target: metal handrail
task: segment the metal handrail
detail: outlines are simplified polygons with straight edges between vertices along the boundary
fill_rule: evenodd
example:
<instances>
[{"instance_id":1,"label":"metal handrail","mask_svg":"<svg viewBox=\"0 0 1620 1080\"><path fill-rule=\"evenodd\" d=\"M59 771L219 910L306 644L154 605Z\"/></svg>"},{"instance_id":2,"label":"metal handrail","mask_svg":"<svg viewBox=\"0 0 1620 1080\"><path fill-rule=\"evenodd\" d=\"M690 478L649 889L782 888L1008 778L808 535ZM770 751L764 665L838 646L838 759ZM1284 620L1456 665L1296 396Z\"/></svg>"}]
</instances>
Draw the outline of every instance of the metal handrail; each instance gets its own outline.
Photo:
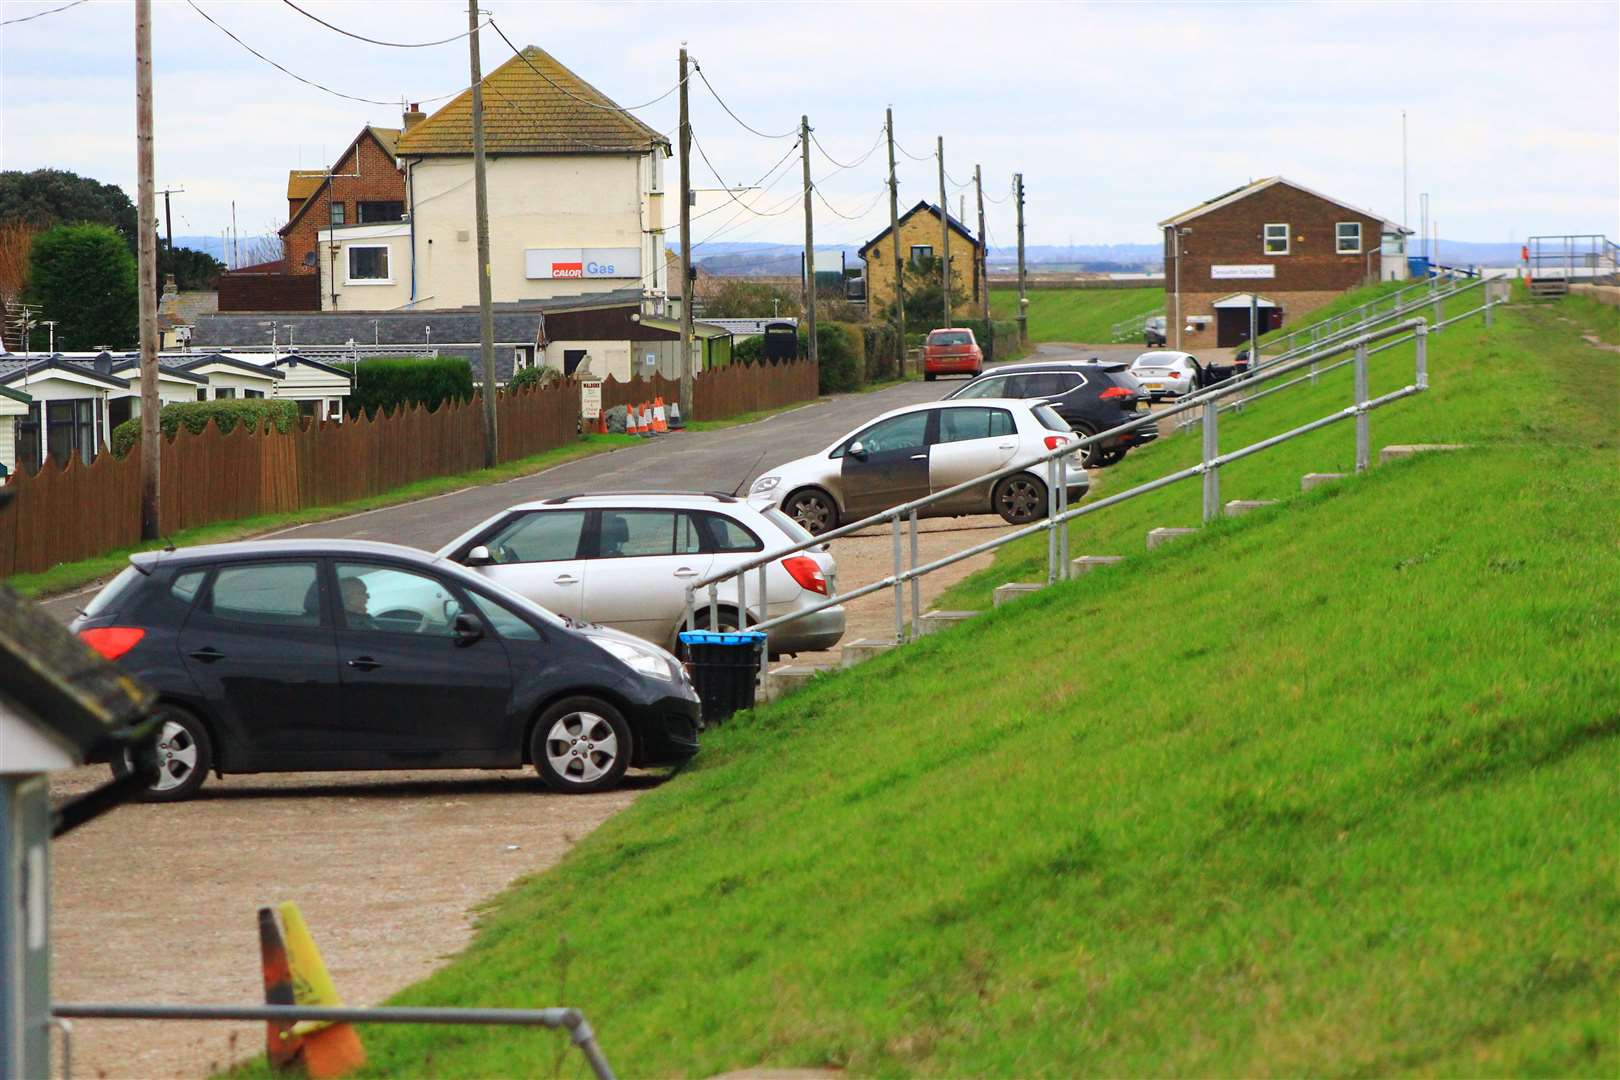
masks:
<instances>
[{"instance_id":1,"label":"metal handrail","mask_svg":"<svg viewBox=\"0 0 1620 1080\"><path fill-rule=\"evenodd\" d=\"M1447 291L1440 291L1440 276L1432 277L1405 287L1323 320L1293 329L1287 334L1272 341L1262 341L1252 353L1260 363L1265 349L1286 342L1286 348L1272 360L1282 359L1302 348L1311 348L1324 343L1319 334L1326 330L1329 335L1361 329L1367 325L1398 317L1405 312L1430 303L1441 301L1482 283L1483 278L1467 278L1458 283L1458 278L1448 271L1445 279L1454 284ZM1292 345L1296 336L1311 333L1311 341L1304 346ZM1425 298L1414 301L1402 301L1403 296L1420 290ZM1388 313L1376 314L1377 307L1389 302L1392 308Z\"/></svg>"},{"instance_id":2,"label":"metal handrail","mask_svg":"<svg viewBox=\"0 0 1620 1080\"><path fill-rule=\"evenodd\" d=\"M359 1008L288 1005L208 1005L98 1002L94 1003L53 1003L51 1011L53 1018L254 1021L264 1021L290 1024L300 1020L356 1024L458 1024L524 1026L568 1029L572 1043L579 1047L598 1080L614 1080L614 1074L596 1040L596 1035L580 1009L563 1007L535 1009L404 1007Z\"/></svg>"},{"instance_id":3,"label":"metal handrail","mask_svg":"<svg viewBox=\"0 0 1620 1080\"><path fill-rule=\"evenodd\" d=\"M707 587L711 626L718 626L718 584L735 577L739 583L739 625L747 629L747 571L758 570L762 618L753 628L761 631L887 588L896 590L896 641L904 638L903 586L910 581L914 630L921 606L916 579L935 569L1043 530L1048 532L1048 581L1056 581L1059 561L1068 557L1067 529L1059 536L1057 527L1077 517L1193 475L1206 475L1205 518L1211 518L1215 471L1224 464L1275 444L1277 438L1224 456L1214 453L1213 435L1220 399L1319 362L1322 358L1353 351L1359 374L1357 403L1349 409L1284 436L1288 438L1352 416L1358 419L1357 469L1364 469L1367 462L1365 412L1427 388L1426 350L1427 320L1416 318L1360 336L1288 362L1273 364L1242 379L1233 379L1200 393L1185 397L1174 405L1049 451L1026 463L1006 467L879 512L798 543L766 553L695 580L686 586L686 625L695 626L697 589ZM1194 409L1202 409L1206 432L1206 458L1197 466L1069 511L1058 476L1062 461L1090 446ZM918 509L1043 464L1047 465L1048 511L1045 519L920 567L916 565ZM891 522L894 573L882 579L773 618L769 617L764 569L783 558L884 522ZM1365 398L1365 367L1370 344L1410 333L1417 335L1416 383L1404 391L1375 400ZM901 518L910 520L912 570L901 570ZM761 654L762 673L768 661L767 648Z\"/></svg>"}]
</instances>

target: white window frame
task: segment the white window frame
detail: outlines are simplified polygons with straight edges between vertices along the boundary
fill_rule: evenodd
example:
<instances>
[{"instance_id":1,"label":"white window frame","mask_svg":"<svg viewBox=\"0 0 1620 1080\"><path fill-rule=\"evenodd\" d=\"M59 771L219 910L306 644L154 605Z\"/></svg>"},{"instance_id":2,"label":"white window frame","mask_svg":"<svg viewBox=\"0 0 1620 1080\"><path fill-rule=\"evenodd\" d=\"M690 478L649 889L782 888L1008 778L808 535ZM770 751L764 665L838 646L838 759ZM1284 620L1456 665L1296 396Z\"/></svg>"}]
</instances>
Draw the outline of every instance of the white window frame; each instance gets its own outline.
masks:
<instances>
[{"instance_id":1,"label":"white window frame","mask_svg":"<svg viewBox=\"0 0 1620 1080\"><path fill-rule=\"evenodd\" d=\"M392 285L396 283L391 276L384 278L355 278L353 274L352 253L359 250L382 250L385 254L385 260L390 276L392 272L391 246L387 244L364 244L353 243L344 245L345 285L367 286L372 285Z\"/></svg>"},{"instance_id":2,"label":"white window frame","mask_svg":"<svg viewBox=\"0 0 1620 1080\"><path fill-rule=\"evenodd\" d=\"M1263 253L1267 255L1285 255L1290 254L1291 244L1291 228L1289 223L1265 223L1263 227L1262 242ZM1273 240L1272 229L1282 229L1281 241L1283 246L1279 249L1275 249L1271 246Z\"/></svg>"},{"instance_id":3,"label":"white window frame","mask_svg":"<svg viewBox=\"0 0 1620 1080\"><path fill-rule=\"evenodd\" d=\"M924 245L914 244L909 246L908 261L911 265L917 265L918 261L918 251L924 251L927 253L926 258L932 261L935 257L933 245Z\"/></svg>"},{"instance_id":4,"label":"white window frame","mask_svg":"<svg viewBox=\"0 0 1620 1080\"><path fill-rule=\"evenodd\" d=\"M1335 222L1335 253L1341 255L1354 255L1362 253L1364 244L1364 231L1362 223L1358 221ZM1356 230L1356 239L1354 248L1344 248L1344 239L1339 231L1346 226L1354 226Z\"/></svg>"}]
</instances>

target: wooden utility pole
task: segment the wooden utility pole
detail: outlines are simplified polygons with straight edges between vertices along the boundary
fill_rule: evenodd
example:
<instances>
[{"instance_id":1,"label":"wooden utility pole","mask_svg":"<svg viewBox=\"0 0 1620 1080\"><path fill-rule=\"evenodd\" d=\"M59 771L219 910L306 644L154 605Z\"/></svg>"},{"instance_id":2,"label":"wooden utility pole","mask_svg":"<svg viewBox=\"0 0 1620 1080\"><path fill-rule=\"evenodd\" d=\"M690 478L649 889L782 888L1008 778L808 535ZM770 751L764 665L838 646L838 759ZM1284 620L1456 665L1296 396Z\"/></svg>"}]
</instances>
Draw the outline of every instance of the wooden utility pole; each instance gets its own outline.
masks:
<instances>
[{"instance_id":1,"label":"wooden utility pole","mask_svg":"<svg viewBox=\"0 0 1620 1080\"><path fill-rule=\"evenodd\" d=\"M483 408L485 423L484 463L486 468L494 467L498 458L496 383L493 332L491 267L480 54L479 45L477 0L468 0L469 31L468 36L472 99L472 116L474 151L476 233L480 314L480 348Z\"/></svg>"},{"instance_id":2,"label":"wooden utility pole","mask_svg":"<svg viewBox=\"0 0 1620 1080\"><path fill-rule=\"evenodd\" d=\"M172 269L174 265L174 248L171 197L173 193L182 193L186 190L182 188L164 189L154 194L163 195L165 202L165 219L169 264ZM159 258L156 277L162 279L162 259ZM159 279L159 289L163 283Z\"/></svg>"},{"instance_id":3,"label":"wooden utility pole","mask_svg":"<svg viewBox=\"0 0 1620 1080\"><path fill-rule=\"evenodd\" d=\"M936 154L938 167L939 203L942 230L941 261L942 296L944 325L949 327L952 321L950 257L949 246L950 236L948 206L943 158L943 137L938 135Z\"/></svg>"},{"instance_id":4,"label":"wooden utility pole","mask_svg":"<svg viewBox=\"0 0 1620 1080\"><path fill-rule=\"evenodd\" d=\"M157 267L155 222L151 0L135 0L138 205L139 323L141 410L141 535L146 541L161 537L160 467L161 441L159 418L157 300L154 275Z\"/></svg>"},{"instance_id":5,"label":"wooden utility pole","mask_svg":"<svg viewBox=\"0 0 1620 1080\"><path fill-rule=\"evenodd\" d=\"M694 282L692 273L690 224L692 197L690 173L691 159L691 131L689 123L688 88L688 54L683 45L679 54L679 164L681 176L680 211L680 261L681 287L679 393L679 406L683 422L691 422L694 405L694 388L692 359Z\"/></svg>"},{"instance_id":6,"label":"wooden utility pole","mask_svg":"<svg viewBox=\"0 0 1620 1080\"><path fill-rule=\"evenodd\" d=\"M1018 308L1017 316L1021 346L1028 346L1025 247L1024 189L1022 172L1015 174L1017 224Z\"/></svg>"},{"instance_id":7,"label":"wooden utility pole","mask_svg":"<svg viewBox=\"0 0 1620 1080\"><path fill-rule=\"evenodd\" d=\"M890 223L895 288L894 297L899 345L899 375L905 376L906 350L904 272L905 266L902 260L898 213L898 194L892 108L886 109L886 131L888 144Z\"/></svg>"},{"instance_id":8,"label":"wooden utility pole","mask_svg":"<svg viewBox=\"0 0 1620 1080\"><path fill-rule=\"evenodd\" d=\"M978 288L982 290L980 295L981 309L981 318L987 325L990 319L989 288L987 264L987 240L981 166L975 164L975 183L977 202L978 232L979 247L975 268Z\"/></svg>"},{"instance_id":9,"label":"wooden utility pole","mask_svg":"<svg viewBox=\"0 0 1620 1080\"><path fill-rule=\"evenodd\" d=\"M807 115L802 115L800 138L802 151L803 190L805 225L805 300L809 357L813 363L819 363L819 354L816 324L816 294L813 229L812 189L810 155L810 132Z\"/></svg>"}]
</instances>

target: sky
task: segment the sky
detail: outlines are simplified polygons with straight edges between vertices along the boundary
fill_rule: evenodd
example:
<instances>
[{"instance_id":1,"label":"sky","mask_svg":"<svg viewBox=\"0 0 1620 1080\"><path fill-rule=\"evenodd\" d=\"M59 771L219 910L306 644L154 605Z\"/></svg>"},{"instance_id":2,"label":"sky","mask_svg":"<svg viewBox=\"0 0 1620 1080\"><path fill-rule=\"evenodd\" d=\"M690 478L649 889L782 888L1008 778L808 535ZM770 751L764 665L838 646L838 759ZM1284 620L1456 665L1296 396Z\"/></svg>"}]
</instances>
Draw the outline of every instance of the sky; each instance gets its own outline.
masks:
<instances>
[{"instance_id":1,"label":"sky","mask_svg":"<svg viewBox=\"0 0 1620 1080\"><path fill-rule=\"evenodd\" d=\"M803 217L795 197L800 170L788 136L807 113L820 147L812 149L817 243L863 242L887 225L886 153L878 146L885 105L895 109L901 207L939 196L934 140L942 135L951 210L982 165L991 244L1015 242L1011 174L1024 172L1029 244L1157 243L1156 221L1253 179L1277 174L1415 227L1423 191L1443 239L1516 242L1532 234L1620 233L1620 88L1613 59L1620 23L1616 0L1475 3L930 3L838 2L629 3L481 0L482 8L516 45L539 44L623 106L639 106L673 89L683 41L715 89L691 80L692 132L727 186L780 179L744 200L772 217L736 209L694 151L694 186L700 188L694 242L803 242ZM286 170L328 165L366 123L399 126L401 100L426 101L467 86L467 40L409 50L360 42L318 24L281 0L154 0L156 186L177 188L174 233L218 235L235 218L242 235L268 232L284 222ZM0 169L69 169L135 191L133 5L126 0L85 0L66 11L0 27ZM392 42L428 42L466 31L466 5L446 0L296 0L298 6L347 31ZM297 75L375 104L336 97L268 66L204 19L197 8ZM674 93L636 112L662 133L677 126ZM2 0L0 20L20 19L67 0ZM513 54L488 27L479 38L486 73ZM1407 114L1407 167L1403 210L1402 111Z\"/></svg>"}]
</instances>

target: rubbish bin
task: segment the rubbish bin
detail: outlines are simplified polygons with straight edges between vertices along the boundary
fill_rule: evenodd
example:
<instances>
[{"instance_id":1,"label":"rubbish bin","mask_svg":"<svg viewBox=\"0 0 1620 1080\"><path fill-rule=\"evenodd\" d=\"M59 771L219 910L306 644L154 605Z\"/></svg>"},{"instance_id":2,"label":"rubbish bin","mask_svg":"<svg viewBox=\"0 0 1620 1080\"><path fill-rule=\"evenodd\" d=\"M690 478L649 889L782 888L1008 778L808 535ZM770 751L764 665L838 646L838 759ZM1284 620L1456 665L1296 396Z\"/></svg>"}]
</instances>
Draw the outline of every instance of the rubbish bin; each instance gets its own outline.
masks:
<instances>
[{"instance_id":1,"label":"rubbish bin","mask_svg":"<svg viewBox=\"0 0 1620 1080\"><path fill-rule=\"evenodd\" d=\"M732 632L688 631L680 634L680 641L686 646L692 680L701 700L705 725L719 725L738 710L752 708L755 703L755 683L767 635L758 631Z\"/></svg>"}]
</instances>

